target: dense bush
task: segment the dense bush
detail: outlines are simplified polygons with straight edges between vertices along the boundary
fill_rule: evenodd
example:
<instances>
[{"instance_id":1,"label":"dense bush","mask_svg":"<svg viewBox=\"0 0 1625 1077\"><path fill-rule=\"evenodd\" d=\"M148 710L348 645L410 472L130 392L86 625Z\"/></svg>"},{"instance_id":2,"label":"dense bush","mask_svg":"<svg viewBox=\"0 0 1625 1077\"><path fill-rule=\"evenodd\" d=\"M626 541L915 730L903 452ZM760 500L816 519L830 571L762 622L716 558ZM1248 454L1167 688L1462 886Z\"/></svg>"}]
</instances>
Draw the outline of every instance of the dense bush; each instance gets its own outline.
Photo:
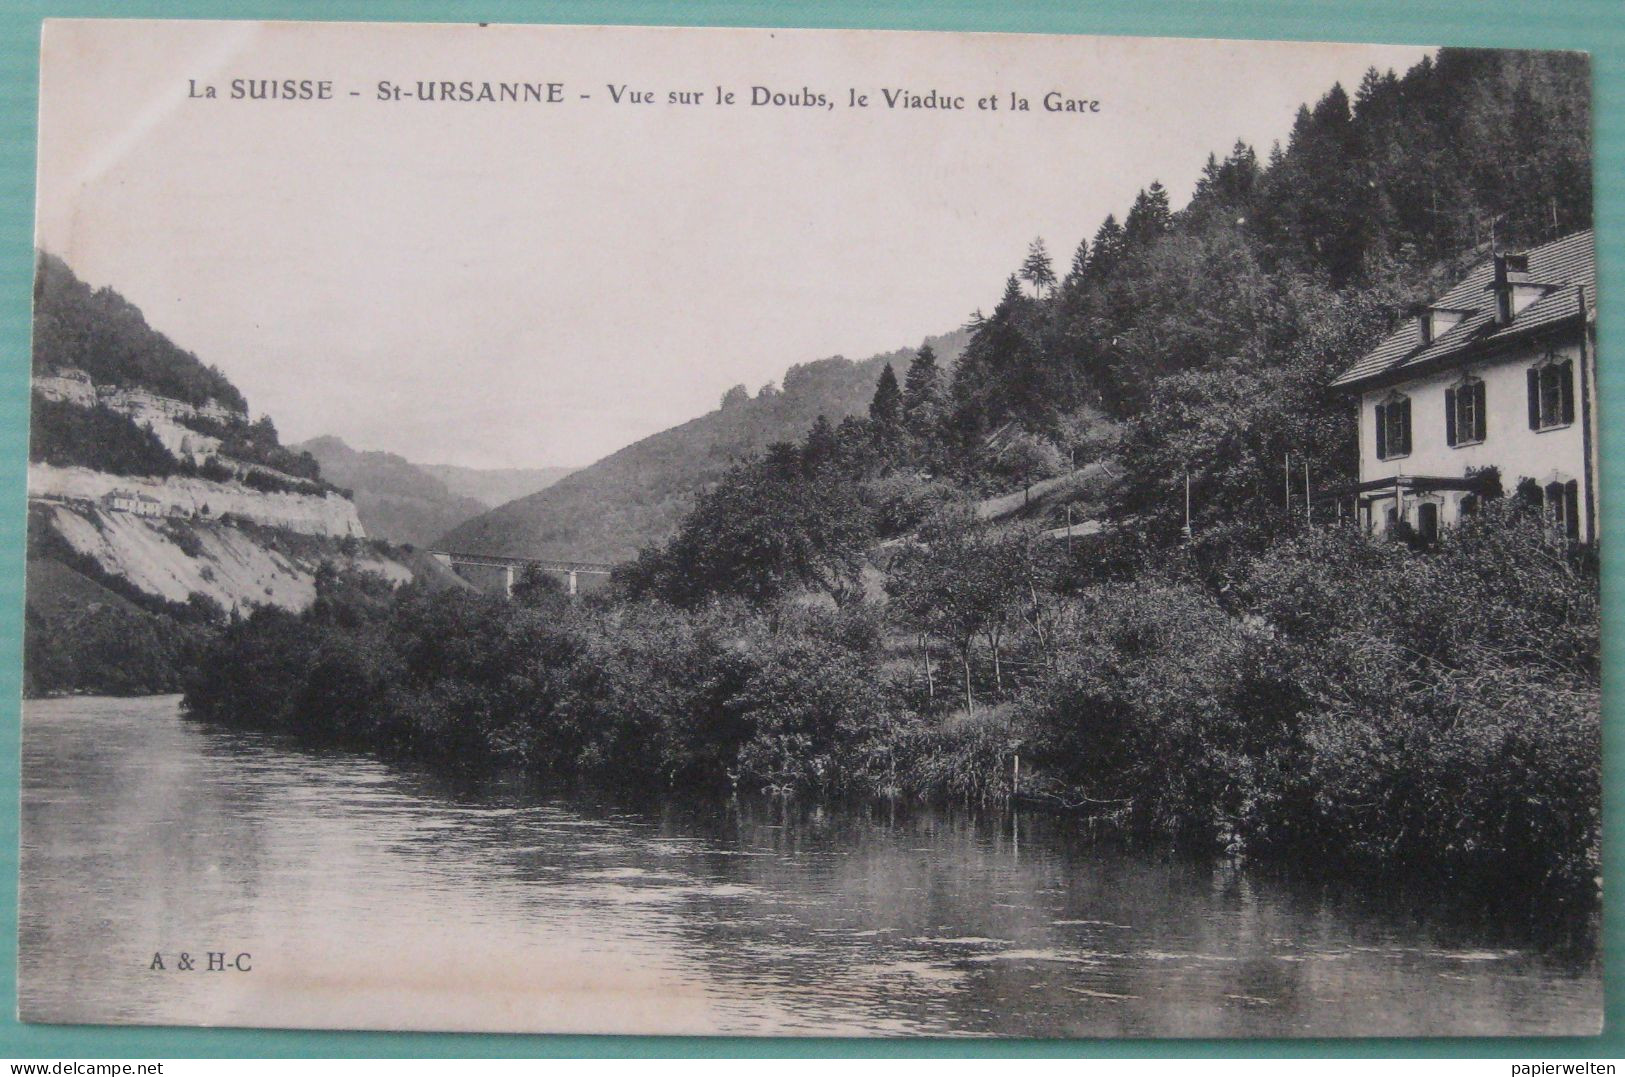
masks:
<instances>
[{"instance_id":1,"label":"dense bush","mask_svg":"<svg viewBox=\"0 0 1625 1077\"><path fill-rule=\"evenodd\" d=\"M30 460L60 467L80 466L117 475L165 477L181 470L177 460L167 451L154 433L123 414L101 405L87 408L61 401L50 400L35 392L32 403Z\"/></svg>"},{"instance_id":2,"label":"dense bush","mask_svg":"<svg viewBox=\"0 0 1625 1077\"><path fill-rule=\"evenodd\" d=\"M847 775L885 769L851 766L852 753L872 750L865 737L872 715L885 710L872 663L878 644L874 619L809 611L793 615L775 632L741 606L715 605L689 612L658 604L637 604L606 611L578 608L557 592L539 591L520 604L460 591L408 587L392 594L369 575L323 572L315 605L302 616L266 609L230 626L203 657L187 685L186 707L201 718L273 728L316 742L347 744L452 763L503 762L545 773L581 775L630 789L746 786L784 791L839 792L848 788Z\"/></svg>"},{"instance_id":3,"label":"dense bush","mask_svg":"<svg viewBox=\"0 0 1625 1077\"><path fill-rule=\"evenodd\" d=\"M1600 814L1599 616L1597 582L1580 557L1516 503L1496 504L1422 554L1344 529L1308 532L1260 555L1216 593L1178 574L1085 592L1053 675L1022 700L1046 766L1064 781L1071 802L1116 813L1129 826L1203 846L1291 853L1322 866L1406 863L1477 881L1488 877L1574 896L1589 892L1596 870Z\"/></svg>"},{"instance_id":4,"label":"dense bush","mask_svg":"<svg viewBox=\"0 0 1625 1077\"><path fill-rule=\"evenodd\" d=\"M25 617L25 653L23 693L28 697L73 692L128 696L179 691L184 672L195 663L208 635L201 622L184 623L163 615L110 605L45 615L29 609Z\"/></svg>"}]
</instances>

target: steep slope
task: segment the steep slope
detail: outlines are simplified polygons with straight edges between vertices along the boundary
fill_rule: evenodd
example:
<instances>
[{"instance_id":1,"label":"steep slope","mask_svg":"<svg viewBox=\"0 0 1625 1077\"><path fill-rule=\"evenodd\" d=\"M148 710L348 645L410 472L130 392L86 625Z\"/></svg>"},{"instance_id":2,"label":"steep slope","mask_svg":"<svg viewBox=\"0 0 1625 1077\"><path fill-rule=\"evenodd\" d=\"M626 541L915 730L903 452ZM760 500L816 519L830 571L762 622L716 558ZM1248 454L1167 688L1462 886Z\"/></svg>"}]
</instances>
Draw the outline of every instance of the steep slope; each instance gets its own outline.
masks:
<instances>
[{"instance_id":1,"label":"steep slope","mask_svg":"<svg viewBox=\"0 0 1625 1077\"><path fill-rule=\"evenodd\" d=\"M453 495L482 503L486 510L543 490L579 469L574 467L483 469L437 464L418 464L419 468L444 483Z\"/></svg>"},{"instance_id":2,"label":"steep slope","mask_svg":"<svg viewBox=\"0 0 1625 1077\"><path fill-rule=\"evenodd\" d=\"M315 458L282 445L269 417L249 421L247 403L231 381L151 328L140 311L110 289L91 290L58 259L42 254L36 284L27 534L29 555L25 684L31 693L82 691L128 693L175 690L196 649L233 614L268 605L296 611L312 603L323 570L357 569L399 584L423 572L403 553L367 536L354 503L325 479Z\"/></svg>"},{"instance_id":3,"label":"steep slope","mask_svg":"<svg viewBox=\"0 0 1625 1077\"><path fill-rule=\"evenodd\" d=\"M350 491L361 521L369 536L400 544L425 545L455 526L488 510L489 504L453 493L444 482L399 455L386 452L355 450L338 437L322 436L292 447L313 455L326 479Z\"/></svg>"},{"instance_id":4,"label":"steep slope","mask_svg":"<svg viewBox=\"0 0 1625 1077\"><path fill-rule=\"evenodd\" d=\"M717 479L734 462L750 456L776 441L800 439L820 413L833 422L866 411L882 368L890 362L900 379L915 350L904 349L855 362L839 356L789 368L779 390L764 390L753 398L738 390L731 392L720 409L635 443L533 495L509 503L456 527L438 541L440 546L462 552L607 561L629 560L645 544L664 539L673 531L695 494ZM963 351L966 334L961 330L927 340L946 367Z\"/></svg>"},{"instance_id":5,"label":"steep slope","mask_svg":"<svg viewBox=\"0 0 1625 1077\"><path fill-rule=\"evenodd\" d=\"M33 374L39 379L65 367L84 372L97 384L118 388L144 388L158 395L194 406L218 405L235 412L247 412L246 403L240 393L218 369L206 365L148 325L141 311L110 288L94 289L77 278L63 260L42 251L38 260L35 284Z\"/></svg>"}]
</instances>

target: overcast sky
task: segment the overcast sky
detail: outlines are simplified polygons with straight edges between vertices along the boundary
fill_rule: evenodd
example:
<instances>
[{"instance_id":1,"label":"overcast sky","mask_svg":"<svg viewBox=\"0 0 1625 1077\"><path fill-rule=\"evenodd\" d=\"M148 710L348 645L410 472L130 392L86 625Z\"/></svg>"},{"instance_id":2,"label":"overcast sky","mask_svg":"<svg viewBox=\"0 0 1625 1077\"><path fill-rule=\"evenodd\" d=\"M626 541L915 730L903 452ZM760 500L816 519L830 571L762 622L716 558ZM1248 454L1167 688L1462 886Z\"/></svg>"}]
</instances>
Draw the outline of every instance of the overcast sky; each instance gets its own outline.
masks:
<instances>
[{"instance_id":1,"label":"overcast sky","mask_svg":"<svg viewBox=\"0 0 1625 1077\"><path fill-rule=\"evenodd\" d=\"M39 242L92 284L115 287L176 342L222 369L291 442L324 433L423 462L492 466L579 465L713 408L730 384L776 382L788 365L839 353L854 358L917 343L993 305L1033 236L1042 234L1062 272L1078 241L1155 178L1183 205L1207 156L1243 136L1263 154L1288 132L1295 109L1340 80L1351 90L1369 65L1403 71L1427 51L1412 47L819 31L89 22L51 23L42 64ZM418 81L562 83L561 104L376 100L381 79L414 89ZM331 79L333 101L231 101L235 79ZM963 112L886 109L882 88L965 96ZM835 108L749 106L751 86L826 95ZM1046 92L1101 102L1098 114L1047 113L1040 102ZM609 85L656 92L652 105L613 104ZM666 105L668 92L702 90L706 105ZM219 99L189 99L190 80L216 87ZM739 95L734 107L713 105L717 85ZM847 108L849 89L870 96L868 109ZM1012 91L1031 101L1031 113L1009 111ZM996 112L975 106L997 93Z\"/></svg>"}]
</instances>

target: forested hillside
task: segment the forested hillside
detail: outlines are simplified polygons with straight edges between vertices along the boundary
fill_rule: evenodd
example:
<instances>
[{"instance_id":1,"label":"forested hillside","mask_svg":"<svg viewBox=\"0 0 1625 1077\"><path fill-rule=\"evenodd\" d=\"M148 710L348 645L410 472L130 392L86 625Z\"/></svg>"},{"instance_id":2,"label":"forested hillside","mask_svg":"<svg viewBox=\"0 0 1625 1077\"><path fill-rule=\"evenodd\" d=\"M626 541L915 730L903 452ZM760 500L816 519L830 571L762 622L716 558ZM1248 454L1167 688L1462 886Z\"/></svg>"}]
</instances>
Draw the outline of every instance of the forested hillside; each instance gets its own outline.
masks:
<instances>
[{"instance_id":1,"label":"forested hillside","mask_svg":"<svg viewBox=\"0 0 1625 1077\"><path fill-rule=\"evenodd\" d=\"M207 365L148 326L140 310L110 288L94 289L82 282L60 258L42 252L38 261L35 284L33 347L33 374L48 374L53 368L70 367L85 371L97 384L140 388L199 407L211 400L240 413L248 408L240 392L217 368Z\"/></svg>"},{"instance_id":2,"label":"forested hillside","mask_svg":"<svg viewBox=\"0 0 1625 1077\"><path fill-rule=\"evenodd\" d=\"M1354 478L1356 444L1352 404L1326 389L1337 372L1404 315L1410 305L1440 291L1495 242L1505 250L1590 226L1588 67L1583 55L1445 50L1404 74L1369 72L1352 100L1340 85L1298 113L1290 141L1264 155L1239 142L1222 158L1212 154L1188 203L1176 212L1160 183L1141 188L1122 222L1110 215L1058 267L1040 237L1010 275L990 314L973 316L969 341L952 372L922 355L877 379L867 418L835 430L824 422L739 468L702 502L666 551L646 551L643 566L661 593L756 592L767 575L781 588L854 576L863 545L913 527L949 487L968 493L1013 489L1086 463L1104 460L1121 479L1102 546L1158 547L1181 537L1188 475L1196 549L1222 559L1263 548L1286 521L1280 470L1287 454L1323 488ZM843 564L807 563L807 550L827 550ZM781 549L780 563L760 555L765 534Z\"/></svg>"},{"instance_id":3,"label":"forested hillside","mask_svg":"<svg viewBox=\"0 0 1625 1077\"><path fill-rule=\"evenodd\" d=\"M756 454L775 441L796 437L821 414L835 422L865 413L877 374L889 363L905 362L914 353L905 350L854 362L839 356L790 367L779 386L766 385L753 396L743 384L727 391L718 410L630 445L536 494L511 503L457 527L441 540L448 548L469 552L614 561L632 558L641 547L668 537L697 494L724 475L729 467ZM929 341L949 364L963 347L967 335L960 330Z\"/></svg>"}]
</instances>

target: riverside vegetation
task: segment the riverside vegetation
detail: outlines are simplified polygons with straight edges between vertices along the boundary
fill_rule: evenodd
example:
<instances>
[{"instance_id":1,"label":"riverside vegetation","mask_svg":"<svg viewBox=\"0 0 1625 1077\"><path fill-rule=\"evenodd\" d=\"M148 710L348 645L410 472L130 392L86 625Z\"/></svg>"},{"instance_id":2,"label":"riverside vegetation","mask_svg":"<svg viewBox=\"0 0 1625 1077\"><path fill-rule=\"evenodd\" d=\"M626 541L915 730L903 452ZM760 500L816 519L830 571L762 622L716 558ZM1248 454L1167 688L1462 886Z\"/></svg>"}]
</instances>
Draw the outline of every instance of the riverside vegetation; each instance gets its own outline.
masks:
<instances>
[{"instance_id":1,"label":"riverside vegetation","mask_svg":"<svg viewBox=\"0 0 1625 1077\"><path fill-rule=\"evenodd\" d=\"M1353 410L1323 387L1406 310L1483 253L1492 220L1502 243L1531 242L1589 226L1590 192L1584 57L1445 51L1402 76L1370 72L1352 103L1340 86L1300 113L1289 144L1261 163L1245 144L1210 162L1189 204L1176 213L1158 183L1143 189L1122 224L1109 217L1060 275L1038 241L950 368L922 347L902 377L884 368L865 417L819 418L798 441L774 444L698 495L676 533L623 568L608 595L574 605L538 576L504 599L326 572L307 612L261 609L220 629L189 673L184 704L194 716L451 765L501 765L633 790L759 788L787 795L927 797L1000 805L1016 796L1085 813L1123 834L1337 870L1421 868L1543 908L1594 909L1600 820L1599 593L1594 550L1570 548L1515 491L1429 545L1307 523L1302 503L1283 504L1281 462L1288 453L1326 486L1354 476ZM1060 540L1052 532L1068 506L1102 525ZM1188 475L1193 535L1181 536Z\"/></svg>"}]
</instances>

